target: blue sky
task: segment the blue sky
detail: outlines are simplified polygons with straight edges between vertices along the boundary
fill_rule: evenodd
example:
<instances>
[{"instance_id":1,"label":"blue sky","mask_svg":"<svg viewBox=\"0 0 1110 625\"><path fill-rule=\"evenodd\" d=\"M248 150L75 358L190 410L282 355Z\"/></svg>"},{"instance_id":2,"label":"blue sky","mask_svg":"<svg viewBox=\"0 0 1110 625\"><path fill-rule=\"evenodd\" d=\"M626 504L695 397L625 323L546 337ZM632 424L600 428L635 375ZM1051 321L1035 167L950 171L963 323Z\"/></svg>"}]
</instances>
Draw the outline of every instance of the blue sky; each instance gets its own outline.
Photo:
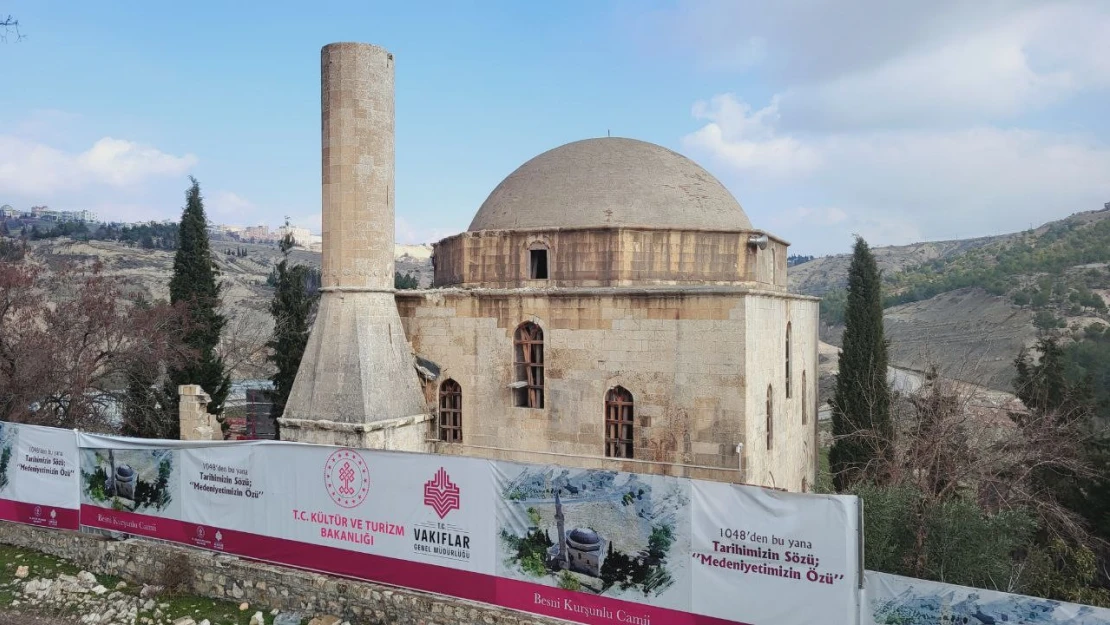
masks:
<instances>
[{"instance_id":1,"label":"blue sky","mask_svg":"<svg viewBox=\"0 0 1110 625\"><path fill-rule=\"evenodd\" d=\"M106 218L133 220L177 218L190 173L201 181L211 220L224 223L279 225L285 215L318 232L320 211L319 48L332 41L365 41L385 46L396 55L398 240L423 243L465 229L478 206L502 178L533 155L570 141L611 132L668 146L703 164L737 196L755 225L791 240L796 254L846 252L854 232L879 245L1011 231L1110 202L1110 4L1099 0L1048 3L1011 1L892 3L878 0L847 3L820 0L659 2L391 2L311 3L194 2L185 7L164 3L0 2L0 12L20 19L23 40L0 43L0 204L94 210Z\"/></svg>"}]
</instances>

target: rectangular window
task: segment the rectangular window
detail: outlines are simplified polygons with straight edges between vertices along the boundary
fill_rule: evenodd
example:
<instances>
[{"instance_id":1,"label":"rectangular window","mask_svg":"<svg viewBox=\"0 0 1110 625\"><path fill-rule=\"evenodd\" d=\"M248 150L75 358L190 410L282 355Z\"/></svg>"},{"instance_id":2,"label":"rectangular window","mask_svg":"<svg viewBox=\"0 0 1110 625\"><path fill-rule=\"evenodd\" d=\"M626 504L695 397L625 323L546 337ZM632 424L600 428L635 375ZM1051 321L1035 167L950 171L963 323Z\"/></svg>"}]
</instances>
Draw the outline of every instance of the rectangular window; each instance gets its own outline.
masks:
<instances>
[{"instance_id":1,"label":"rectangular window","mask_svg":"<svg viewBox=\"0 0 1110 625\"><path fill-rule=\"evenodd\" d=\"M461 442L462 438L461 418L462 414L462 397L461 386L453 380L449 379L441 384L439 399L439 439L446 442Z\"/></svg>"},{"instance_id":2,"label":"rectangular window","mask_svg":"<svg viewBox=\"0 0 1110 625\"><path fill-rule=\"evenodd\" d=\"M543 249L534 249L530 251L530 272L529 277L532 279L548 279L548 267L547 250Z\"/></svg>"},{"instance_id":3,"label":"rectangular window","mask_svg":"<svg viewBox=\"0 0 1110 625\"><path fill-rule=\"evenodd\" d=\"M527 322L518 327L515 336L515 367L517 379L516 396L516 407L544 408L544 352L543 333L540 327L530 322Z\"/></svg>"},{"instance_id":4,"label":"rectangular window","mask_svg":"<svg viewBox=\"0 0 1110 625\"><path fill-rule=\"evenodd\" d=\"M634 458L634 401L631 393L621 387L616 387L607 393L605 405L606 410L605 421L605 453L606 457L629 458Z\"/></svg>"}]
</instances>

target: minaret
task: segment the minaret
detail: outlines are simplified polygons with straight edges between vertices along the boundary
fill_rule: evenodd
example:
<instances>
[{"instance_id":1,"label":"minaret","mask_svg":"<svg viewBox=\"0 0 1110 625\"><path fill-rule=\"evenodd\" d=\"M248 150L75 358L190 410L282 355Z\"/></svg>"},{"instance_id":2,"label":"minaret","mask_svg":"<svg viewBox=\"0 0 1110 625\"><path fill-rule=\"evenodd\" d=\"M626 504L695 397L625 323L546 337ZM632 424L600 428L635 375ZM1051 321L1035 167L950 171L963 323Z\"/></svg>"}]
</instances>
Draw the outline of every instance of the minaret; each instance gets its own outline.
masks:
<instances>
[{"instance_id":1,"label":"minaret","mask_svg":"<svg viewBox=\"0 0 1110 625\"><path fill-rule=\"evenodd\" d=\"M557 544L558 550L557 561L560 568L567 568L568 564L568 553L566 541L564 517L558 489L555 494L555 518L557 525L558 542Z\"/></svg>"},{"instance_id":2,"label":"minaret","mask_svg":"<svg viewBox=\"0 0 1110 625\"><path fill-rule=\"evenodd\" d=\"M322 119L322 290L318 313L281 422L283 439L350 446L391 446L388 441L403 438L423 442L423 430L416 437L376 436L369 433L384 421L425 416L426 406L413 365L411 348L403 332L394 297L394 55L375 45L336 42L321 49Z\"/></svg>"}]
</instances>

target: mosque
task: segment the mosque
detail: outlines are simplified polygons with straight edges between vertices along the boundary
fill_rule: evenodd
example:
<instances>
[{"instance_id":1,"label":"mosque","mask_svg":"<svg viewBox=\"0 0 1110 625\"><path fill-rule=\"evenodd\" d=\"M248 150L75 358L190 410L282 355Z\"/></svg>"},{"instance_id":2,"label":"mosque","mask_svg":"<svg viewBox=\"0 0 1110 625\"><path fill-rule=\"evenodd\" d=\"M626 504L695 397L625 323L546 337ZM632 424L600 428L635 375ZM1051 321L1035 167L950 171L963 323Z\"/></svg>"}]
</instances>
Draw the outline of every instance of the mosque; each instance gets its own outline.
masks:
<instances>
[{"instance_id":1,"label":"mosque","mask_svg":"<svg viewBox=\"0 0 1110 625\"><path fill-rule=\"evenodd\" d=\"M393 55L376 46L343 43L322 50L323 207L323 292L315 325L281 424L283 439L684 476L805 491L813 485L816 458L817 300L787 292L787 242L754 227L733 195L700 165L664 147L628 138L596 138L573 142L542 153L510 173L479 207L467 231L435 243L432 289L393 292L394 172Z\"/></svg>"}]
</instances>

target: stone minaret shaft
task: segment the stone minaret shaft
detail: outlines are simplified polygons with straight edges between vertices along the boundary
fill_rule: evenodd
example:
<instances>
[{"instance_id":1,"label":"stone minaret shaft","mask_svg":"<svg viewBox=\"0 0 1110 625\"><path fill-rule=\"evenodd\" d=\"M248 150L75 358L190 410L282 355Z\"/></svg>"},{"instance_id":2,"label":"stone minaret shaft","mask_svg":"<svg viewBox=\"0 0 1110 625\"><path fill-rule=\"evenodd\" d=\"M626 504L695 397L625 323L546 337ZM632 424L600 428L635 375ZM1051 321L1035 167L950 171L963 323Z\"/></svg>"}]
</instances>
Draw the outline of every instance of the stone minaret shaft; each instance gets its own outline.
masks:
<instances>
[{"instance_id":1,"label":"stone minaret shaft","mask_svg":"<svg viewBox=\"0 0 1110 625\"><path fill-rule=\"evenodd\" d=\"M394 300L394 56L382 48L366 44L338 43L325 46L321 53L322 93L322 293L317 317L284 413L283 439L358 444L345 436L314 436L297 430L313 429L313 421L328 431L358 434L360 424L425 414L426 407Z\"/></svg>"}]
</instances>

